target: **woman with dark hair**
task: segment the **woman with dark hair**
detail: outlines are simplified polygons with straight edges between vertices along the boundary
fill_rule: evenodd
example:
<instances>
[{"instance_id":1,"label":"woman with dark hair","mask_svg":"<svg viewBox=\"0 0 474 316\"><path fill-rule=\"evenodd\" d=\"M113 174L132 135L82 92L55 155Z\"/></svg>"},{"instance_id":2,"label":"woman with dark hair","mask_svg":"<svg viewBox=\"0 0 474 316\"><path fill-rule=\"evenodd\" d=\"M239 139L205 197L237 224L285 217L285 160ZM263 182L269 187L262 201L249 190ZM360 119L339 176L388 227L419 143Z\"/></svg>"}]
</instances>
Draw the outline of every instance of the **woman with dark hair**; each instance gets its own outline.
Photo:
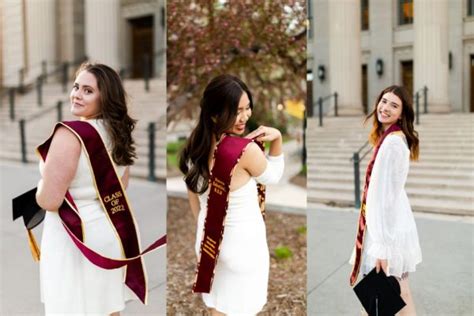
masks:
<instances>
[{"instance_id":1,"label":"woman with dark hair","mask_svg":"<svg viewBox=\"0 0 474 316\"><path fill-rule=\"evenodd\" d=\"M366 121L373 117L373 126L369 136L369 141L374 147L373 156L367 168L356 246L351 262L355 265L351 277L351 285L355 283L360 268L364 276L375 267L377 272L383 270L387 276L395 276L399 282L401 290L401 296L407 305L400 311L400 315L415 315L415 309L408 282L408 273L416 271L416 265L423 261L415 222L411 207L405 189L405 185L409 169L409 160L418 160L419 152L419 144L418 133L413 129L414 115L411 97L405 88L400 86L390 86L382 91L376 101L374 110L367 116Z\"/></svg>"},{"instance_id":2,"label":"woman with dark hair","mask_svg":"<svg viewBox=\"0 0 474 316\"><path fill-rule=\"evenodd\" d=\"M118 315L120 310L124 309L126 300L133 297L124 284L124 268L109 270L103 269L90 262L74 244L63 225L60 209L66 204L65 197L71 196L82 221L82 233L85 245L104 256L114 258L124 258L123 246L118 237L117 228L112 225L108 213L104 211L106 202L110 202L116 206L112 213L123 211L123 200L119 200L128 184L129 168L136 156L132 132L136 123L127 113L126 94L120 78L116 72L106 65L84 63L77 71L70 96L71 112L83 122L75 125L87 127L95 133L97 141L105 145L105 156L96 157L99 153L85 147L86 138L64 124L58 124L50 141L46 159L40 162L41 178L36 195L37 202L42 208L47 209L41 245L40 273L41 279L41 295L46 314L105 315ZM94 175L98 168L106 168L105 159L113 160L109 170L121 185L115 187L115 195L102 200L98 195L100 185ZM97 168L92 165L93 158L103 162Z\"/></svg>"},{"instance_id":3,"label":"woman with dark hair","mask_svg":"<svg viewBox=\"0 0 474 316\"><path fill-rule=\"evenodd\" d=\"M246 128L246 124L252 113L253 105L252 95L246 85L239 78L229 75L221 75L211 80L204 91L200 105L201 110L198 122L180 156L180 168L184 175L191 209L197 221L197 227L195 248L199 263L193 292L202 293L203 301L210 310L212 315L230 314L253 315L259 312L266 304L269 268L269 255L264 220L259 203L263 200L261 184L276 183L281 177L284 165L281 133L275 128L261 126L243 138ZM270 142L269 154L267 158L257 142Z\"/></svg>"}]
</instances>

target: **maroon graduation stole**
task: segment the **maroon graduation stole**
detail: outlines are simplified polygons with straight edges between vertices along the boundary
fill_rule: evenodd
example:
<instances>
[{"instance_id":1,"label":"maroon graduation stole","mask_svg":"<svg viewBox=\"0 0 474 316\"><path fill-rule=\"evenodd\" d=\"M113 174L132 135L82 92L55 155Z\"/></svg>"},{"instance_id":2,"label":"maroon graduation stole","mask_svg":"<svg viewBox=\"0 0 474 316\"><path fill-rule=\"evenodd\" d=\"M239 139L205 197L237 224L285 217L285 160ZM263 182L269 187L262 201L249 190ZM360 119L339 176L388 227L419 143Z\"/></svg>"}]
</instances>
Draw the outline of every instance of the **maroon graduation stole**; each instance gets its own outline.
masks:
<instances>
[{"instance_id":1,"label":"maroon graduation stole","mask_svg":"<svg viewBox=\"0 0 474 316\"><path fill-rule=\"evenodd\" d=\"M106 257L89 248L84 242L84 235L83 224L78 210L70 193L66 192L65 199L58 212L63 225L74 243L86 258L95 265L105 269L114 269L126 266L125 283L145 305L147 301L147 279L142 256L147 253L158 248L166 243L166 235L158 239L143 251L140 250L140 243L137 225L133 216L126 193L119 177L116 172L113 162L100 135L92 125L82 120L57 123L51 136L42 144L37 147L37 152L42 160L46 161L48 151L54 134L60 126L65 127L76 135L82 146L86 151L90 166L93 172L96 190L101 204L119 239L124 259Z\"/></svg>"},{"instance_id":2,"label":"maroon graduation stole","mask_svg":"<svg viewBox=\"0 0 474 316\"><path fill-rule=\"evenodd\" d=\"M364 238L366 227L366 213L365 215L366 207L366 200L371 176L374 164L379 150L385 138L390 134L396 132L401 131L401 128L396 124L392 124L382 135L378 141L374 149L373 153L366 170L365 181L361 204L359 215L358 223L358 227L355 245L356 246L355 253L355 263L354 263L350 278L350 285L353 286L357 280L360 268L361 262L362 250Z\"/></svg>"},{"instance_id":3,"label":"maroon graduation stole","mask_svg":"<svg viewBox=\"0 0 474 316\"><path fill-rule=\"evenodd\" d=\"M224 134L216 147L213 157L214 164L210 173L209 186L209 192L207 204L207 213L204 225L204 232L200 247L200 256L196 271L195 282L193 288L193 292L198 293L209 293L213 282L214 273L218 258L222 239L224 232L224 224L228 206L230 189L229 188L234 169L249 143L255 140L244 138L229 136ZM262 184L257 184L259 205L263 217L264 215L265 188ZM263 143L255 141L259 146L264 151Z\"/></svg>"}]
</instances>

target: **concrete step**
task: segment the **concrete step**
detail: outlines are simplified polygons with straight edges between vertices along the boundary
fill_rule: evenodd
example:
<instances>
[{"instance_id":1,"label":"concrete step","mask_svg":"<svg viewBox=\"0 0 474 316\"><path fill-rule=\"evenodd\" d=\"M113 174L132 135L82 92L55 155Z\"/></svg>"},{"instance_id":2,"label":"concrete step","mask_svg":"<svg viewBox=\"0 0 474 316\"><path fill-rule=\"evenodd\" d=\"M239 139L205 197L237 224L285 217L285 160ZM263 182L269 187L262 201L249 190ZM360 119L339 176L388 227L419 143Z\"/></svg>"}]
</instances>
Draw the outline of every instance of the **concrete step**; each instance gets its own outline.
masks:
<instances>
[{"instance_id":1,"label":"concrete step","mask_svg":"<svg viewBox=\"0 0 474 316\"><path fill-rule=\"evenodd\" d=\"M417 198L430 198L438 200L462 200L470 204L474 203L474 196L471 190L458 190L451 188L434 188L430 186L428 187L412 187L407 185L406 189L407 193L410 197ZM348 193L354 197L354 187L353 183L328 183L315 182L308 184L308 188L309 187L320 192L335 192L333 191ZM361 192L363 189L363 185L361 185Z\"/></svg>"},{"instance_id":2,"label":"concrete step","mask_svg":"<svg viewBox=\"0 0 474 316\"><path fill-rule=\"evenodd\" d=\"M409 176L416 177L432 178L436 178L440 177L448 179L474 179L474 170L469 171L456 169L452 170L447 170L443 169L437 170L423 169L411 168L409 172ZM353 165L348 165L346 166L339 166L309 167L310 172L329 173L335 174L352 175L353 173ZM365 175L365 169L361 168L360 174L361 176Z\"/></svg>"},{"instance_id":3,"label":"concrete step","mask_svg":"<svg viewBox=\"0 0 474 316\"><path fill-rule=\"evenodd\" d=\"M444 200L441 204L439 200L411 197L409 195L409 200L413 211L434 213L441 214L463 215L472 216L474 215L474 206L471 202L470 204L463 201ZM354 198L353 194L338 192L325 193L313 190L308 192L308 203L321 203L330 205L349 206L354 206Z\"/></svg>"},{"instance_id":4,"label":"concrete step","mask_svg":"<svg viewBox=\"0 0 474 316\"><path fill-rule=\"evenodd\" d=\"M470 192L474 192L474 182L471 178L467 179L455 179L433 178L412 177L408 177L406 186L412 188L410 187L422 188L447 189L451 188L452 189ZM352 173L350 176L339 174L334 174L328 173L324 174L310 171L308 174L307 185L308 189L313 189L318 184L322 185L322 183L329 186L339 184L353 186L354 180ZM365 174L361 174L360 184L363 189Z\"/></svg>"},{"instance_id":5,"label":"concrete step","mask_svg":"<svg viewBox=\"0 0 474 316\"><path fill-rule=\"evenodd\" d=\"M469 113L454 113L445 115L429 114L421 116L422 124L415 126L420 138L420 161L411 163L406 188L412 206L415 211L474 216L474 115ZM362 117L345 117L339 118L329 117L324 120L325 127L317 127L318 119L309 119L307 133L308 167L308 204L317 203L348 205L354 204L353 165L349 158L366 142L371 126L370 122L364 127ZM361 188L362 190L366 167L372 153L368 147L362 151L361 155L369 151L360 166Z\"/></svg>"}]
</instances>

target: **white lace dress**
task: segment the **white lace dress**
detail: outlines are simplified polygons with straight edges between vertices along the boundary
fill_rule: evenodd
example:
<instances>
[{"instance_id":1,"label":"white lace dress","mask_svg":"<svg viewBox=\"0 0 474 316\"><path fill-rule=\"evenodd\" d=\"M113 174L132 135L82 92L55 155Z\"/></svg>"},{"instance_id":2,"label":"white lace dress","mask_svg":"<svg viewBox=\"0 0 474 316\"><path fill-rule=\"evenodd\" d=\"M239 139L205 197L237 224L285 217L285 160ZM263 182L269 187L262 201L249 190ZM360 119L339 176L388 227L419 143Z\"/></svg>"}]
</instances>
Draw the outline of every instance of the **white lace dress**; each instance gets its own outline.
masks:
<instances>
[{"instance_id":1,"label":"white lace dress","mask_svg":"<svg viewBox=\"0 0 474 316\"><path fill-rule=\"evenodd\" d=\"M263 174L256 178L252 178L244 185L238 189L229 193L229 203L225 223L225 227L213 283L210 294L202 294L203 300L206 306L229 315L255 315L262 309L267 300L267 293L269 269L269 253L266 236L265 224L258 205L257 181L263 184L277 183L283 173L284 163L283 155L267 158L267 167ZM207 203L208 191L199 197L200 203L195 248L197 256L199 256L200 245L203 234L204 222L207 212Z\"/></svg>"},{"instance_id":2,"label":"white lace dress","mask_svg":"<svg viewBox=\"0 0 474 316\"><path fill-rule=\"evenodd\" d=\"M383 141L374 164L368 191L366 205L366 216L367 224L362 259L361 273L368 274L375 266L376 258L388 260L389 274L401 278L403 273L416 271L416 265L422 261L422 257L417 230L413 214L405 189L405 185L409 169L409 158L410 152L403 136L389 135Z\"/></svg>"},{"instance_id":3,"label":"white lace dress","mask_svg":"<svg viewBox=\"0 0 474 316\"><path fill-rule=\"evenodd\" d=\"M46 315L106 315L124 309L126 300L132 298L133 294L123 283L124 269L107 270L97 267L88 261L76 247L62 225L57 212L46 212L41 245L40 273L41 289L41 299L44 304ZM76 174L70 186L69 190L79 210L84 226L85 243L91 248L103 255L115 258L122 258L120 245L110 224L97 198L89 165L83 149L81 153ZM97 129L106 143L108 143L107 134L101 120L90 120L89 122ZM119 175L123 175L125 167L115 166ZM41 161L40 170L42 174L44 165Z\"/></svg>"}]
</instances>

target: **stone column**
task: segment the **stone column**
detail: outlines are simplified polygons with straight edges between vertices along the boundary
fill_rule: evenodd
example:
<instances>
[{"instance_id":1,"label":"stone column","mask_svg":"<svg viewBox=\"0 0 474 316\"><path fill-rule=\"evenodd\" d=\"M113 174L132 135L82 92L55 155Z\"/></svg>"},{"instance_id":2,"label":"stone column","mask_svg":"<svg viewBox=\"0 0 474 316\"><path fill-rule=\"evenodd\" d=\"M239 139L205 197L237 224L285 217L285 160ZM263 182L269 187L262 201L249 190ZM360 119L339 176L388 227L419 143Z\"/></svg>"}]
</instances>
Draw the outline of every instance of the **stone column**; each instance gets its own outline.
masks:
<instances>
[{"instance_id":1,"label":"stone column","mask_svg":"<svg viewBox=\"0 0 474 316\"><path fill-rule=\"evenodd\" d=\"M338 91L338 97L339 115L354 115L363 114L361 90L361 68L360 1L356 0L346 0L342 1L329 1L329 76L331 92Z\"/></svg>"},{"instance_id":2,"label":"stone column","mask_svg":"<svg viewBox=\"0 0 474 316\"><path fill-rule=\"evenodd\" d=\"M450 112L451 108L449 103L448 82L448 21L448 0L442 0L431 1L427 0L415 0L414 6L414 91L417 91L426 85L428 88L428 111L432 113L435 112Z\"/></svg>"},{"instance_id":3,"label":"stone column","mask_svg":"<svg viewBox=\"0 0 474 316\"><path fill-rule=\"evenodd\" d=\"M163 0L159 0L155 5L156 10L154 16L154 53L163 52L163 53L154 58L154 65L155 75L158 77L166 77L166 2ZM162 10L165 10L164 15L162 14Z\"/></svg>"},{"instance_id":4,"label":"stone column","mask_svg":"<svg viewBox=\"0 0 474 316\"><path fill-rule=\"evenodd\" d=\"M57 6L58 26L57 37L60 44L57 48L57 53L59 61L64 62L68 62L79 61L85 55L84 48L84 5L82 1L70 0L60 0Z\"/></svg>"},{"instance_id":5,"label":"stone column","mask_svg":"<svg viewBox=\"0 0 474 316\"><path fill-rule=\"evenodd\" d=\"M25 58L24 35L23 21L24 21L22 2L11 0L5 0L1 1L2 9L2 23L0 26L2 29L2 44L0 48L2 51L2 69L3 85L10 87L19 85L19 71L24 65Z\"/></svg>"},{"instance_id":6,"label":"stone column","mask_svg":"<svg viewBox=\"0 0 474 316\"><path fill-rule=\"evenodd\" d=\"M393 55L393 20L396 15L393 10L394 8L392 1L371 1L369 6L370 24L369 28L370 38L370 58L368 66L368 82L369 88L368 107L369 113L373 110L375 103L377 97L382 90L396 82L394 72ZM376 65L377 59L383 60L383 73L380 77L376 72Z\"/></svg>"},{"instance_id":7,"label":"stone column","mask_svg":"<svg viewBox=\"0 0 474 316\"><path fill-rule=\"evenodd\" d=\"M32 0L26 0L26 6L27 46L27 66L26 81L31 81L41 74L42 69L41 64L45 60L49 66L53 66L57 58L56 57L56 17L55 0L44 0L40 1Z\"/></svg>"},{"instance_id":8,"label":"stone column","mask_svg":"<svg viewBox=\"0 0 474 316\"><path fill-rule=\"evenodd\" d=\"M331 93L329 70L329 44L330 40L329 35L329 0L312 0L311 6L312 14L312 26L313 28L312 37L308 39L308 45L312 45L312 47L307 49L308 53L312 55L312 73L313 77L312 84L312 104L307 105L313 107L313 115L317 115L318 111L317 104L317 99L328 95ZM323 66L325 70L325 78L322 82L318 77L318 66Z\"/></svg>"},{"instance_id":9,"label":"stone column","mask_svg":"<svg viewBox=\"0 0 474 316\"><path fill-rule=\"evenodd\" d=\"M120 0L85 0L85 24L86 54L92 62L97 62L104 63L117 70L120 65L119 43L120 27L119 23L120 15Z\"/></svg>"}]
</instances>

